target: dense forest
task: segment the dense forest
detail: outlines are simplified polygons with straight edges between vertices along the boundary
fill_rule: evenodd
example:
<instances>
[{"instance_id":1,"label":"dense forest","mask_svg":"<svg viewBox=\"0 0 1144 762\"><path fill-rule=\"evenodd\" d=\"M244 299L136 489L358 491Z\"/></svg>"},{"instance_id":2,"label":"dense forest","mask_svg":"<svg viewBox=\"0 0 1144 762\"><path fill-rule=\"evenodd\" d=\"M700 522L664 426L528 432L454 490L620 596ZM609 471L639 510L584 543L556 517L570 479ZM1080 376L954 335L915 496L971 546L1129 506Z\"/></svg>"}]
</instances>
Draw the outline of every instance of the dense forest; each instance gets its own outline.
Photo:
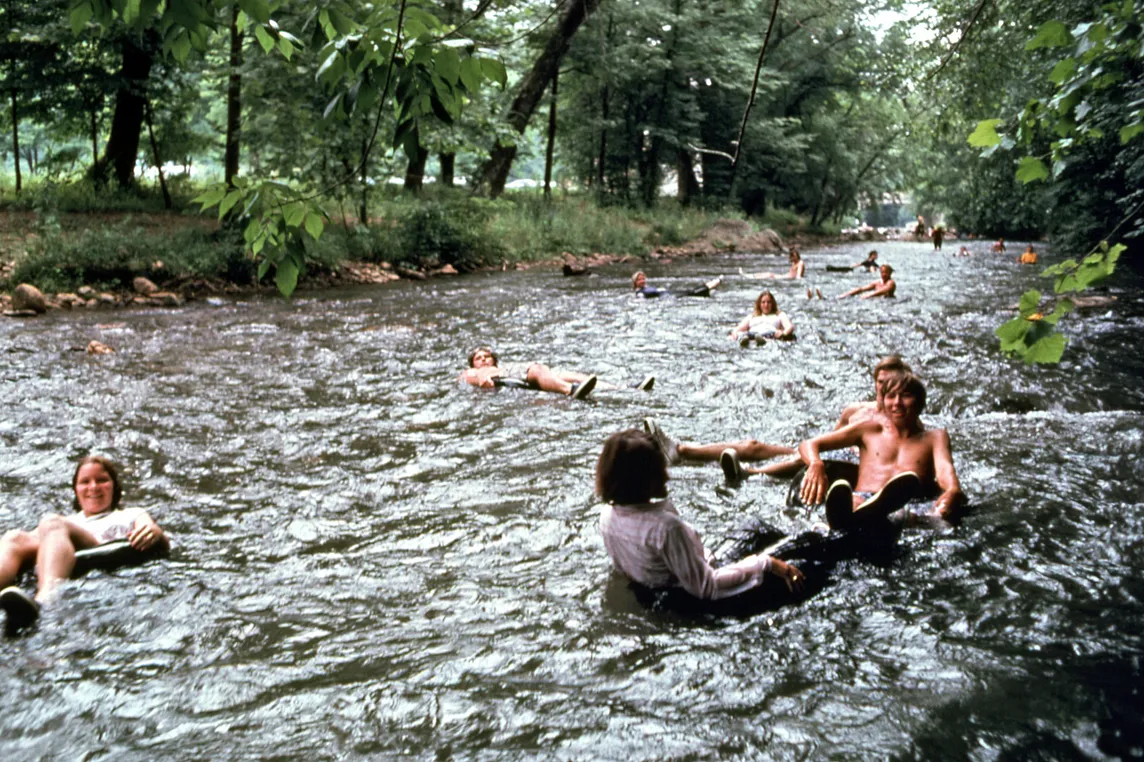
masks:
<instances>
[{"instance_id":1,"label":"dense forest","mask_svg":"<svg viewBox=\"0 0 1144 762\"><path fill-rule=\"evenodd\" d=\"M195 197L241 228L245 247L291 286L331 219L376 220L397 182L408 197L455 186L467 201L445 206L439 214L463 216L516 184L540 184L544 196L577 194L601 208L653 209L666 195L685 208L796 216L810 229L900 224L918 214L966 234L1051 239L1080 258L1108 237L1131 245L1144 228L1144 52L1139 45L1144 2L1129 0L1105 4L1059 0L931 0L924 2L844 0L503 0L359 3L331 0L1 0L0 80L3 84L3 203L18 204L37 187L84 187L89 198L159 193L168 209Z\"/></svg>"}]
</instances>

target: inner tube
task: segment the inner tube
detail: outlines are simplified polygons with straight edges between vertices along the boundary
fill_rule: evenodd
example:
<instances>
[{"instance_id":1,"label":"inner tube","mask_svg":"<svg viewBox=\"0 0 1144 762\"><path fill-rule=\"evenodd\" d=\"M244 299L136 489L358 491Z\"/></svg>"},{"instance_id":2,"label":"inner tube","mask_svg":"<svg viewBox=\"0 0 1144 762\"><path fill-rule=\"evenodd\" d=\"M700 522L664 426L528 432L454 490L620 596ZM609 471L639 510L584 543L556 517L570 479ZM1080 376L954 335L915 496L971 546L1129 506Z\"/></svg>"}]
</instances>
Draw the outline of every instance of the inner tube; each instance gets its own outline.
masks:
<instances>
[{"instance_id":1,"label":"inner tube","mask_svg":"<svg viewBox=\"0 0 1144 762\"><path fill-rule=\"evenodd\" d=\"M91 548L76 551L76 563L71 577L81 576L93 570L110 570L132 566L137 566L154 559L168 556L170 547L168 542L160 543L145 551L136 550L126 539L120 539Z\"/></svg>"},{"instance_id":2,"label":"inner tube","mask_svg":"<svg viewBox=\"0 0 1144 762\"><path fill-rule=\"evenodd\" d=\"M858 476L858 464L854 462L834 459L824 459L828 485L839 479L844 479L850 484L852 488L856 485ZM794 476L788 489L786 503L787 507L806 507L800 496L801 485L807 469L803 466Z\"/></svg>"},{"instance_id":3,"label":"inner tube","mask_svg":"<svg viewBox=\"0 0 1144 762\"><path fill-rule=\"evenodd\" d=\"M826 271L831 272L848 272L852 271L852 267L848 266L826 265Z\"/></svg>"},{"instance_id":4,"label":"inner tube","mask_svg":"<svg viewBox=\"0 0 1144 762\"><path fill-rule=\"evenodd\" d=\"M537 388L525 380L506 377L494 377L494 386L500 388L506 388L527 389L536 390Z\"/></svg>"}]
</instances>

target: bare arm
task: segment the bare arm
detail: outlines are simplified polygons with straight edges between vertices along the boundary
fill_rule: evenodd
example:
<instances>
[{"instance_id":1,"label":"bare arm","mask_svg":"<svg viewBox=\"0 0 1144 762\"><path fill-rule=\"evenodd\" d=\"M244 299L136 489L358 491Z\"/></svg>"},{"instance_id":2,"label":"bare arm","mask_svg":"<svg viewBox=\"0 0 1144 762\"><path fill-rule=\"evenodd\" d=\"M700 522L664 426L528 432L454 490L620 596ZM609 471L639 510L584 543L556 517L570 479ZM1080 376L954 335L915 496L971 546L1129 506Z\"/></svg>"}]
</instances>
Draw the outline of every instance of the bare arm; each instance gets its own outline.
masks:
<instances>
[{"instance_id":1,"label":"bare arm","mask_svg":"<svg viewBox=\"0 0 1144 762\"><path fill-rule=\"evenodd\" d=\"M878 286L877 281L863 286L857 287L836 297L840 299L855 295L867 291L874 289Z\"/></svg>"},{"instance_id":2,"label":"bare arm","mask_svg":"<svg viewBox=\"0 0 1144 762\"><path fill-rule=\"evenodd\" d=\"M799 443L798 453L808 468L800 489L800 497L805 505L817 505L824 500L828 486L825 466L820 457L821 451L835 450L860 444L866 432L879 428L878 424L872 421L863 421Z\"/></svg>"},{"instance_id":3,"label":"bare arm","mask_svg":"<svg viewBox=\"0 0 1144 762\"><path fill-rule=\"evenodd\" d=\"M786 313L780 313L779 327L775 332L775 339L782 339L793 335L794 331L794 327L792 322Z\"/></svg>"},{"instance_id":4,"label":"bare arm","mask_svg":"<svg viewBox=\"0 0 1144 762\"><path fill-rule=\"evenodd\" d=\"M849 425L851 418L861 407L861 403L857 403L848 406L843 410L837 423L833 431L837 431Z\"/></svg>"},{"instance_id":5,"label":"bare arm","mask_svg":"<svg viewBox=\"0 0 1144 762\"><path fill-rule=\"evenodd\" d=\"M742 322L732 329L730 336L733 338L738 338L738 336L749 331L750 319L750 315L742 321Z\"/></svg>"},{"instance_id":6,"label":"bare arm","mask_svg":"<svg viewBox=\"0 0 1144 762\"><path fill-rule=\"evenodd\" d=\"M896 283L892 280L883 283L878 283L870 284L869 288L873 288L872 292L861 297L862 299L866 299L885 296L892 296L896 288Z\"/></svg>"},{"instance_id":7,"label":"bare arm","mask_svg":"<svg viewBox=\"0 0 1144 762\"><path fill-rule=\"evenodd\" d=\"M501 376L502 372L500 368L495 367L473 368L469 368L461 374L461 379L471 385L483 388L494 388L495 384L494 379Z\"/></svg>"},{"instance_id":8,"label":"bare arm","mask_svg":"<svg viewBox=\"0 0 1144 762\"><path fill-rule=\"evenodd\" d=\"M156 547L163 547L168 544L168 540L162 529L148 513L142 511L134 522L132 530L127 538L131 546L137 550L144 551Z\"/></svg>"},{"instance_id":9,"label":"bare arm","mask_svg":"<svg viewBox=\"0 0 1144 762\"><path fill-rule=\"evenodd\" d=\"M938 430L934 432L933 458L935 473L935 481L942 492L934 503L934 510L944 519L949 519L955 514L957 510L967 502L967 497L962 491L958 477L953 463L949 436L946 430Z\"/></svg>"}]
</instances>

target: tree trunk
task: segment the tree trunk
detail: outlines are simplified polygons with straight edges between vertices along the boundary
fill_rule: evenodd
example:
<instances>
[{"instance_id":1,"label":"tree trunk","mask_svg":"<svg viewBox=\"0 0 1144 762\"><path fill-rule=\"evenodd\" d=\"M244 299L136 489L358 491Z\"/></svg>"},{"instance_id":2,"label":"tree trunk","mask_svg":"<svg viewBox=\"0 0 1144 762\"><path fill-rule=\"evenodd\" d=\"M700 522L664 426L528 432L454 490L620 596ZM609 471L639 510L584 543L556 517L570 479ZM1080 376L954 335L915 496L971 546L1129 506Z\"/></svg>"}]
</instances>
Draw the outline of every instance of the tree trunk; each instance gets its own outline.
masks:
<instances>
[{"instance_id":1,"label":"tree trunk","mask_svg":"<svg viewBox=\"0 0 1144 762\"><path fill-rule=\"evenodd\" d=\"M152 112L149 100L145 102L145 116L149 139L152 148L154 164L156 168L159 182L164 200L164 208L168 210L172 209L173 205L172 200L167 187L163 171L161 154L154 133Z\"/></svg>"},{"instance_id":2,"label":"tree trunk","mask_svg":"<svg viewBox=\"0 0 1144 762\"><path fill-rule=\"evenodd\" d=\"M506 121L518 133L523 133L543 94L557 70L577 30L598 6L600 0L568 0L544 49L522 81L518 93L506 115ZM516 145L498 145L491 152L490 157L479 173L476 189L485 191L494 198L502 193L516 153Z\"/></svg>"},{"instance_id":3,"label":"tree trunk","mask_svg":"<svg viewBox=\"0 0 1144 762\"><path fill-rule=\"evenodd\" d=\"M18 129L17 91L14 87L11 91L11 101L13 136L13 153L15 173L15 193L20 193L22 189L22 178L19 160L20 156Z\"/></svg>"},{"instance_id":4,"label":"tree trunk","mask_svg":"<svg viewBox=\"0 0 1144 762\"><path fill-rule=\"evenodd\" d=\"M679 147L677 151L677 190L679 203L685 207L690 206L698 195L700 190L695 174L693 161L690 153L685 148Z\"/></svg>"},{"instance_id":5,"label":"tree trunk","mask_svg":"<svg viewBox=\"0 0 1144 762\"><path fill-rule=\"evenodd\" d=\"M597 192L602 195L606 189L605 181L606 177L607 145L607 130L606 126L601 129L597 171L598 186ZM605 85L602 92L601 99L601 120L605 125L610 115L609 112L609 87Z\"/></svg>"},{"instance_id":6,"label":"tree trunk","mask_svg":"<svg viewBox=\"0 0 1144 762\"><path fill-rule=\"evenodd\" d=\"M416 194L420 192L423 188L425 168L429 154L428 150L418 144L417 155L408 161L404 182L404 189L409 192Z\"/></svg>"},{"instance_id":7,"label":"tree trunk","mask_svg":"<svg viewBox=\"0 0 1144 762\"><path fill-rule=\"evenodd\" d=\"M548 128L545 163L544 196L547 201L551 201L551 185L554 151L554 145L557 127L558 72L554 72L551 87L551 99Z\"/></svg>"},{"instance_id":8,"label":"tree trunk","mask_svg":"<svg viewBox=\"0 0 1144 762\"><path fill-rule=\"evenodd\" d=\"M359 208L359 222L363 225L368 225L369 218L368 209L369 192L368 175L368 153L370 144L368 136L362 140L362 159L360 171L361 196Z\"/></svg>"},{"instance_id":9,"label":"tree trunk","mask_svg":"<svg viewBox=\"0 0 1144 762\"><path fill-rule=\"evenodd\" d=\"M113 170L120 187L131 187L134 183L134 171L144 118L144 95L153 61L152 54L138 45L130 37L122 40L122 59L120 77L122 85L118 88L110 135L103 156L94 168L93 179L99 184L106 183L109 167Z\"/></svg>"},{"instance_id":10,"label":"tree trunk","mask_svg":"<svg viewBox=\"0 0 1144 762\"><path fill-rule=\"evenodd\" d=\"M439 182L445 187L454 187L455 183L455 160L456 154L453 152L439 154L438 158L440 167Z\"/></svg>"},{"instance_id":11,"label":"tree trunk","mask_svg":"<svg viewBox=\"0 0 1144 762\"><path fill-rule=\"evenodd\" d=\"M232 188L234 178L239 172L241 125L241 67L243 63L243 51L244 33L238 29L239 6L235 4L230 27L230 53L227 95L227 119L224 163L225 183Z\"/></svg>"},{"instance_id":12,"label":"tree trunk","mask_svg":"<svg viewBox=\"0 0 1144 762\"><path fill-rule=\"evenodd\" d=\"M90 133L92 148L92 155L93 167L98 161L98 119L96 110L93 108L90 112Z\"/></svg>"}]
</instances>

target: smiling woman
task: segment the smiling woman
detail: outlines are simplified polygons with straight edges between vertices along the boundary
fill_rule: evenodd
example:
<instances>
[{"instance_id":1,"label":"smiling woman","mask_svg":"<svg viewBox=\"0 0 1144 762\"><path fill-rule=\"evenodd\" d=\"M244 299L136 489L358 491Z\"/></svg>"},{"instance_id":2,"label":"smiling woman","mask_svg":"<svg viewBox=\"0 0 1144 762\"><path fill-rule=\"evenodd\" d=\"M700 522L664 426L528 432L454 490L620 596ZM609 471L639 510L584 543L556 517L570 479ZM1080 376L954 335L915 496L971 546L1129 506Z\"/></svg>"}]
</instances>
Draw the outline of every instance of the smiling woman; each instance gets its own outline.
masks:
<instances>
[{"instance_id":1,"label":"smiling woman","mask_svg":"<svg viewBox=\"0 0 1144 762\"><path fill-rule=\"evenodd\" d=\"M78 513L67 516L52 514L44 517L34 532L14 530L7 532L0 541L0 606L7 614L6 630L11 633L30 625L38 618L40 605L52 599L59 584L76 570L76 552L125 539L133 550L144 552L165 549L169 543L163 531L143 509L118 509L122 491L118 469L112 461L99 456L88 456L80 461L73 475L74 507ZM34 600L14 585L20 572L34 562L37 574L37 592Z\"/></svg>"}]
</instances>

